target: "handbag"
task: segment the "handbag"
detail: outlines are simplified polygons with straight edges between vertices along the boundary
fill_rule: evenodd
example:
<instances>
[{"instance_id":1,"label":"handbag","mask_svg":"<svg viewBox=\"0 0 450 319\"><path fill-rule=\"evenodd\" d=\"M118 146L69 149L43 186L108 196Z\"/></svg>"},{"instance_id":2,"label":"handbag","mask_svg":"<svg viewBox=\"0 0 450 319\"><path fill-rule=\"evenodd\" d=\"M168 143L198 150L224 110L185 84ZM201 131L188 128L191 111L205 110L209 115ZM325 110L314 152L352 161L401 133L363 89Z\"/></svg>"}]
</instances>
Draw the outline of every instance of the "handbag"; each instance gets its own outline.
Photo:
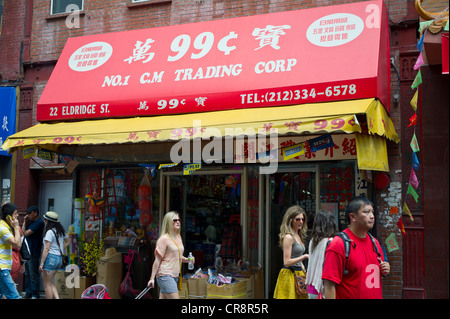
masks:
<instances>
[{"instance_id":1,"label":"handbag","mask_svg":"<svg viewBox=\"0 0 450 319\"><path fill-rule=\"evenodd\" d=\"M62 264L61 268L66 268L67 265L69 265L69 260L68 256L63 254L59 241L59 236L58 238L53 228L52 230L53 232L57 241L58 247L60 251L62 258Z\"/></svg>"},{"instance_id":2,"label":"handbag","mask_svg":"<svg viewBox=\"0 0 450 319\"><path fill-rule=\"evenodd\" d=\"M28 242L27 237L22 237L22 244L20 249L20 253L22 260L27 261L31 259L31 253Z\"/></svg>"},{"instance_id":3,"label":"handbag","mask_svg":"<svg viewBox=\"0 0 450 319\"><path fill-rule=\"evenodd\" d=\"M295 290L297 295L302 296L306 296L307 294L306 274L306 271L303 265L302 263L302 266L304 275L296 275L294 270L293 267L289 267L292 272L293 272L295 285Z\"/></svg>"},{"instance_id":4,"label":"handbag","mask_svg":"<svg viewBox=\"0 0 450 319\"><path fill-rule=\"evenodd\" d=\"M121 295L127 297L131 298L135 298L141 294L141 291L138 290L133 288L133 282L131 277L130 270L132 266L133 260L136 253L135 251L130 249L128 253L124 258L124 262L128 264L128 269L127 273L120 286L119 291ZM149 295L144 298L150 298L151 296ZM139 258L141 258L140 257L139 253L137 253Z\"/></svg>"},{"instance_id":5,"label":"handbag","mask_svg":"<svg viewBox=\"0 0 450 319\"><path fill-rule=\"evenodd\" d=\"M125 277L120 286L119 293L123 296L131 298L135 298L138 294L141 292L133 288L133 284L131 276L129 272L130 271L128 271Z\"/></svg>"}]
</instances>

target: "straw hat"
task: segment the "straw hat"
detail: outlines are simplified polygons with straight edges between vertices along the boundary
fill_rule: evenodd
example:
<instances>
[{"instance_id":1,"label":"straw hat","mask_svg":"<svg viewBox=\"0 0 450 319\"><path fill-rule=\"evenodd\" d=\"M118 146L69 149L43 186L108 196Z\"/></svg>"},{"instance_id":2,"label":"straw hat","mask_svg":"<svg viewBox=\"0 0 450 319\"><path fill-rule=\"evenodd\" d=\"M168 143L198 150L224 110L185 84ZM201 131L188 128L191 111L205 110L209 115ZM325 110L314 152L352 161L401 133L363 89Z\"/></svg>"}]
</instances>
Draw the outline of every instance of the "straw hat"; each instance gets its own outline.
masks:
<instances>
[{"instance_id":1,"label":"straw hat","mask_svg":"<svg viewBox=\"0 0 450 319\"><path fill-rule=\"evenodd\" d=\"M121 253L117 252L116 248L112 247L113 248L107 248L105 251L104 256L103 254L100 258L100 261L105 262L111 261L114 262L118 262L114 259L120 260L121 262Z\"/></svg>"},{"instance_id":2,"label":"straw hat","mask_svg":"<svg viewBox=\"0 0 450 319\"><path fill-rule=\"evenodd\" d=\"M59 215L55 212L49 211L45 213L43 217L47 220L55 222L59 222Z\"/></svg>"}]
</instances>

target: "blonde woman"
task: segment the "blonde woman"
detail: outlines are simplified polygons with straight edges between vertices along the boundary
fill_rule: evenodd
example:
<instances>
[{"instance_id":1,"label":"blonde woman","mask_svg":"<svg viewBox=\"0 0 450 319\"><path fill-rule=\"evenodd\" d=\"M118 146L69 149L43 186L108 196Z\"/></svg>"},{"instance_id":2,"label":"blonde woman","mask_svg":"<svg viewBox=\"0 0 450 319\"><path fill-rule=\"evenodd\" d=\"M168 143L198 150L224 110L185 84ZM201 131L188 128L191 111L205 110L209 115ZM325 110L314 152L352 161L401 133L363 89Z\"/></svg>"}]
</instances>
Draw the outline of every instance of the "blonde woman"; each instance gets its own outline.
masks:
<instances>
[{"instance_id":1,"label":"blonde woman","mask_svg":"<svg viewBox=\"0 0 450 319\"><path fill-rule=\"evenodd\" d=\"M171 211L164 216L160 237L157 242L155 252L155 260L152 267L152 273L147 286L153 289L156 280L160 289L160 299L179 299L177 284L178 284L181 263L188 263L188 258L183 256L184 248L180 234L181 224L181 220L177 212Z\"/></svg>"},{"instance_id":2,"label":"blonde woman","mask_svg":"<svg viewBox=\"0 0 450 319\"><path fill-rule=\"evenodd\" d=\"M306 214L303 208L299 206L291 206L286 212L283 218L280 228L280 232L279 236L280 240L280 246L283 251L283 267L280 271L274 293L274 299L307 299L307 297L301 297L295 293L295 288L294 273L291 271L294 270L297 275L304 275L303 270L304 269L302 261L310 257L305 252L305 240L307 229Z\"/></svg>"}]
</instances>

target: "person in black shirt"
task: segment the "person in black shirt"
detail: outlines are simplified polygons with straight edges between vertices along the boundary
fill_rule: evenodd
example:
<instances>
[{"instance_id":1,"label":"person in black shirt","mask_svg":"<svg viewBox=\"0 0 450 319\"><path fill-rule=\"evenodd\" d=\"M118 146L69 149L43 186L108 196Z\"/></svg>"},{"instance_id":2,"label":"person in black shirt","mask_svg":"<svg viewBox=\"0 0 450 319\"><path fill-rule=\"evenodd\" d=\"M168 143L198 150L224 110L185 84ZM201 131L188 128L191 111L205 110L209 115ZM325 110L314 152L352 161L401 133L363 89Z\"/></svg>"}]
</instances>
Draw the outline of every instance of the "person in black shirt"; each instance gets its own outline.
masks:
<instances>
[{"instance_id":1,"label":"person in black shirt","mask_svg":"<svg viewBox=\"0 0 450 319\"><path fill-rule=\"evenodd\" d=\"M22 232L24 236L24 240L27 240L31 254L31 259L25 262L25 287L26 293L25 298L38 299L39 297L40 280L39 265L43 241L42 240L44 226L44 222L39 215L39 210L37 206L30 206L27 210L27 214L24 218L24 221L22 227Z\"/></svg>"}]
</instances>

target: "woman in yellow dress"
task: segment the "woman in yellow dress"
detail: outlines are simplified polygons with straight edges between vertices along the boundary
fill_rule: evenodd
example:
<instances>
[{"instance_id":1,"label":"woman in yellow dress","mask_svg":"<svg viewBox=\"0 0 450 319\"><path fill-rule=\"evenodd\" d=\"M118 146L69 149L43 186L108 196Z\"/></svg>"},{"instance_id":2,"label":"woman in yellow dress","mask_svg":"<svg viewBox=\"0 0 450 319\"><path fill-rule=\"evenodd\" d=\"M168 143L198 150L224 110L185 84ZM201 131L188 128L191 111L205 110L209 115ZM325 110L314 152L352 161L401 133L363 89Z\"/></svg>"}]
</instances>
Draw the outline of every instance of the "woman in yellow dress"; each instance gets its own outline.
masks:
<instances>
[{"instance_id":1,"label":"woman in yellow dress","mask_svg":"<svg viewBox=\"0 0 450 319\"><path fill-rule=\"evenodd\" d=\"M283 267L280 271L274 293L274 299L307 299L307 296L300 296L295 293L295 283L293 269L297 275L304 275L302 261L310 257L305 253L305 246L304 242L307 230L306 214L303 208L295 205L288 208L283 218L280 228L280 232L279 236L280 240L280 246L283 251Z\"/></svg>"}]
</instances>

